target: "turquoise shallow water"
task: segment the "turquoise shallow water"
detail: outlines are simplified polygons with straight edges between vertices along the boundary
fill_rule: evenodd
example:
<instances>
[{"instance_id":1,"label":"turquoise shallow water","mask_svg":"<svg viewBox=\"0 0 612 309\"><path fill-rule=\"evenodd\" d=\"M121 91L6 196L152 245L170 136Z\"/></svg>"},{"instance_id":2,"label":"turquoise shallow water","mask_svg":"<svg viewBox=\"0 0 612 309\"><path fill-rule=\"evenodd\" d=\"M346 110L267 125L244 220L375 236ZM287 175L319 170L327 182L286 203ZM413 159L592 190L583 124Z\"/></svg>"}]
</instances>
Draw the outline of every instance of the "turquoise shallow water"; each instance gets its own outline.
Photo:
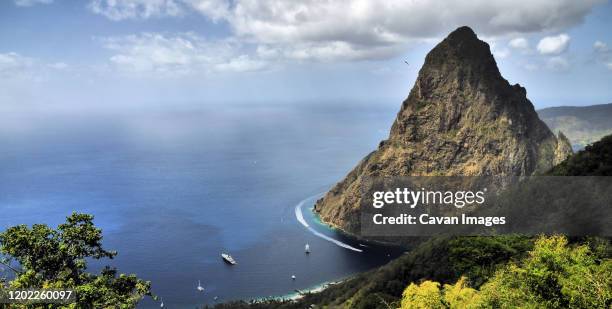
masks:
<instances>
[{"instance_id":1,"label":"turquoise shallow water","mask_svg":"<svg viewBox=\"0 0 612 309\"><path fill-rule=\"evenodd\" d=\"M323 192L342 177L386 135L395 111L374 106L326 105L308 106L261 105L257 106L199 108L193 109L91 114L9 114L10 120L0 126L0 226L39 223L56 225L74 210L95 214L95 223L103 229L105 247L120 252L116 260L92 263L94 270L105 264L116 266L123 272L135 273L153 283L153 290L171 308L192 308L200 304L235 299L250 299L291 294L295 289L306 289L384 264L401 252L392 248L369 247L360 252L349 250L314 234L296 219L295 206L305 198ZM361 248L358 242L321 224L309 210L314 200L305 202L304 218L315 231L356 248ZM220 251L229 251L239 262L233 267L221 262ZM140 307L159 307L153 301L145 300ZM199 279L207 291L199 293L195 288ZM304 243L310 243L312 254L304 254Z\"/></svg>"}]
</instances>

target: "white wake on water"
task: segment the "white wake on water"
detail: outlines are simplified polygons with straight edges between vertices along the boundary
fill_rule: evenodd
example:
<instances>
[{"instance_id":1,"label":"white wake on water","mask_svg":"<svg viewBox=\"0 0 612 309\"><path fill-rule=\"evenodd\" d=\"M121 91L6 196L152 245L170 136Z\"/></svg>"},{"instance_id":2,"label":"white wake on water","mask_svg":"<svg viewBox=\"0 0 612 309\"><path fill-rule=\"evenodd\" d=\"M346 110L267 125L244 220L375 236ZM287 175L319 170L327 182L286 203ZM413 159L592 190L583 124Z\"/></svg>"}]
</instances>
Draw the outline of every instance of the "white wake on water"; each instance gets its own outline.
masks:
<instances>
[{"instance_id":1,"label":"white wake on water","mask_svg":"<svg viewBox=\"0 0 612 309\"><path fill-rule=\"evenodd\" d=\"M341 247L358 252L362 252L362 250L351 246L347 244L328 236L317 231L308 224L304 218L302 211L302 207L304 206L305 202L319 195L314 195L316 196L306 198L297 204L295 208L295 214L298 221L312 233L316 236L331 242Z\"/></svg>"}]
</instances>

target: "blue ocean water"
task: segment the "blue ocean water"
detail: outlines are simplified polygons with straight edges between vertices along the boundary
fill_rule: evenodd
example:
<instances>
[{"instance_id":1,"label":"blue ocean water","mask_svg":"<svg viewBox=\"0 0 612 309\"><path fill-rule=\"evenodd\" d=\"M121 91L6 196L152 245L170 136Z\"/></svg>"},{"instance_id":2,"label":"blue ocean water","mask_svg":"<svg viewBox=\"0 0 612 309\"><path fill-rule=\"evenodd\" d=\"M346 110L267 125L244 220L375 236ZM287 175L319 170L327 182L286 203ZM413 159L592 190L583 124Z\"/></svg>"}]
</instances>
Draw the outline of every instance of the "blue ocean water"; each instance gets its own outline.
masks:
<instances>
[{"instance_id":1,"label":"blue ocean water","mask_svg":"<svg viewBox=\"0 0 612 309\"><path fill-rule=\"evenodd\" d=\"M363 247L357 241L321 225L308 211L316 196L338 181L365 155L376 148L379 141L386 137L396 111L381 104L362 105L338 104L298 104L246 105L167 108L144 111L124 111L89 113L6 113L0 129L0 228L20 224L44 223L54 226L60 223L73 211L95 214L95 223L103 229L105 248L119 251L117 258L91 264L94 269L108 264L152 282L153 290L169 308L190 308L219 301L286 295L379 266L401 253L397 248ZM315 231L364 251L349 250L314 234L296 219L295 206L307 197L304 217ZM223 250L231 253L239 262L235 267L223 263L219 255ZM141 308L160 307L148 298L141 304ZM206 289L204 293L196 291L198 279ZM303 253L307 242L313 251L309 256Z\"/></svg>"}]
</instances>

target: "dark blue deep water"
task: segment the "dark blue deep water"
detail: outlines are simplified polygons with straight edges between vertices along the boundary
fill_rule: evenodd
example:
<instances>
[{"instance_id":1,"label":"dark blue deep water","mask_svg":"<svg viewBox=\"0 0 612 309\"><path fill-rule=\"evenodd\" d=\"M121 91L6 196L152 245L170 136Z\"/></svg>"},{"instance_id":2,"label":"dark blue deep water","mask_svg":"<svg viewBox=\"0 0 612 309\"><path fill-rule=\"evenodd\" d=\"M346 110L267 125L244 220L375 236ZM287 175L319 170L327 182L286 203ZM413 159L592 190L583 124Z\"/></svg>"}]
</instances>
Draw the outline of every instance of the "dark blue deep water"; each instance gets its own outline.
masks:
<instances>
[{"instance_id":1,"label":"dark blue deep water","mask_svg":"<svg viewBox=\"0 0 612 309\"><path fill-rule=\"evenodd\" d=\"M103 229L105 247L120 252L116 259L93 263L94 270L106 264L118 267L121 272L132 273L152 282L153 292L162 297L168 308L193 308L200 304L212 304L214 295L221 301L288 295L296 289L306 289L382 265L400 253L396 248L361 247L357 241L337 233L316 222L316 218L308 214L313 198L304 205L305 218L315 230L352 246L362 248L364 252L351 251L315 235L296 220L295 207L300 201L325 191L342 177L387 134L396 110L379 105L288 104L284 105L220 105L196 108L160 108L148 111L101 112L93 113L5 113L0 125L0 228L20 224L44 223L55 226L73 211L95 214L95 223ZM229 251L240 263L233 267L221 262L220 251ZM160 306L149 299L141 303L143 308ZM198 279L206 289L203 294L195 290ZM312 254L304 255L304 243L310 243Z\"/></svg>"}]
</instances>

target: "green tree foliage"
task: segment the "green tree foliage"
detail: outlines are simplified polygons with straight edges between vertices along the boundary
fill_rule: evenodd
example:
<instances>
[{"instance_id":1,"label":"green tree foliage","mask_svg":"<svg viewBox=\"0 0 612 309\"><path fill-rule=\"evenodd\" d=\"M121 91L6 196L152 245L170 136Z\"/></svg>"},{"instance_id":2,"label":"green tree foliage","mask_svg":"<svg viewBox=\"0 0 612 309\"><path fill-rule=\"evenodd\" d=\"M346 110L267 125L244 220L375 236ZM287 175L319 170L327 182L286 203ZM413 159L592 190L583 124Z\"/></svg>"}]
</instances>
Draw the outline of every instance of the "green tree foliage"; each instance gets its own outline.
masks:
<instances>
[{"instance_id":1,"label":"green tree foliage","mask_svg":"<svg viewBox=\"0 0 612 309\"><path fill-rule=\"evenodd\" d=\"M443 292L444 297L443 300L446 305L451 308L474 308L478 306L481 302L480 295L478 295L478 291L468 286L466 277L461 277L459 281L453 285L445 284Z\"/></svg>"},{"instance_id":2,"label":"green tree foliage","mask_svg":"<svg viewBox=\"0 0 612 309\"><path fill-rule=\"evenodd\" d=\"M133 308L146 295L151 295L150 288L150 283L142 280L133 275L117 274L117 269L106 267L98 274L87 273L87 259L113 258L117 253L113 251L108 251L102 248L102 232L93 223L93 216L85 214L74 213L55 230L45 225L35 224L31 228L25 225L14 226L0 234L0 254L17 262L18 267L12 267L14 274L14 278L1 284L6 288L34 288L75 289L78 303L67 306L71 308ZM10 267L5 261L5 266Z\"/></svg>"},{"instance_id":3,"label":"green tree foliage","mask_svg":"<svg viewBox=\"0 0 612 309\"><path fill-rule=\"evenodd\" d=\"M401 309L434 308L444 309L445 308L477 308L481 303L481 298L478 291L468 286L466 277L462 277L454 284L445 284L440 290L440 283L432 281L426 281L417 285L413 283L406 288L403 293L403 297L401 303Z\"/></svg>"},{"instance_id":4,"label":"green tree foliage","mask_svg":"<svg viewBox=\"0 0 612 309\"><path fill-rule=\"evenodd\" d=\"M442 294L440 290L440 284L437 282L429 281L425 281L420 284L410 284L405 290L402 295L401 309L428 309L426 308L435 309L439 309L444 308L442 301Z\"/></svg>"},{"instance_id":5,"label":"green tree foliage","mask_svg":"<svg viewBox=\"0 0 612 309\"><path fill-rule=\"evenodd\" d=\"M612 303L612 260L595 254L588 245L569 246L566 238L562 236L540 237L536 242L534 249L526 259L519 264L511 263L502 269L487 283L481 287L483 298L488 304L517 304L522 306L530 304L544 306L548 308L609 308Z\"/></svg>"},{"instance_id":6,"label":"green tree foliage","mask_svg":"<svg viewBox=\"0 0 612 309\"><path fill-rule=\"evenodd\" d=\"M461 278L455 285L445 285L442 290L439 283L432 281L426 281L418 285L412 283L404 290L401 309L416 308L609 308L612 304L612 259L600 256L587 245L570 246L565 236L538 237L532 251L519 263L512 262L501 268L478 290L468 287L466 278Z\"/></svg>"},{"instance_id":7,"label":"green tree foliage","mask_svg":"<svg viewBox=\"0 0 612 309\"><path fill-rule=\"evenodd\" d=\"M588 146L583 150L570 157L552 169L548 174L558 176L612 176L612 135L608 135L600 140Z\"/></svg>"},{"instance_id":8,"label":"green tree foliage","mask_svg":"<svg viewBox=\"0 0 612 309\"><path fill-rule=\"evenodd\" d=\"M471 286L478 287L484 283L489 277L493 275L498 266L512 260L518 260L525 256L529 250L533 249L533 240L525 236L515 235L502 235L494 237L458 237L451 240L449 248L449 262L454 272L455 278L466 275Z\"/></svg>"}]
</instances>

